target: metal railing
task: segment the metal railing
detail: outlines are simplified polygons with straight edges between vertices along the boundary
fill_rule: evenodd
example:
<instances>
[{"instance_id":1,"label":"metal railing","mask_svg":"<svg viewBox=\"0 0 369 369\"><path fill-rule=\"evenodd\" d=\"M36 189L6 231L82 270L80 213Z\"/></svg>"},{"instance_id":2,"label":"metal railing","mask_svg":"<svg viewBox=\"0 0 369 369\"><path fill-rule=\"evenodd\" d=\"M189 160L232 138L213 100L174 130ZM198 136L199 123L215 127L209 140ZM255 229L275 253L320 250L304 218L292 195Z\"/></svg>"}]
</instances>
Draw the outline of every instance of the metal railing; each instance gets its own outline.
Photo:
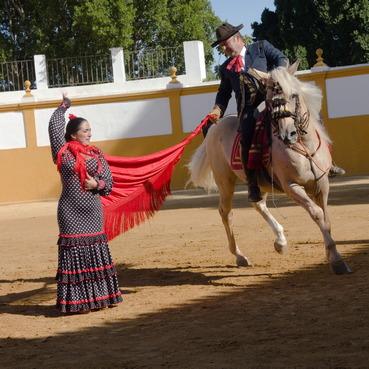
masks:
<instances>
[{"instance_id":1,"label":"metal railing","mask_svg":"<svg viewBox=\"0 0 369 369\"><path fill-rule=\"evenodd\" d=\"M142 51L128 52L124 52L125 71L127 80L134 80L152 78L167 77L169 73L168 71L169 67L174 66L177 68L177 74L185 74L185 68L184 55L183 46L167 48L148 49Z\"/></svg>"},{"instance_id":2,"label":"metal railing","mask_svg":"<svg viewBox=\"0 0 369 369\"><path fill-rule=\"evenodd\" d=\"M109 83L114 81L112 61L111 53L102 55L82 56L51 59L46 60L48 83L48 88L59 87L85 85ZM148 49L137 52L125 52L124 57L125 71L127 80L135 80L152 78L169 77L169 68L173 66L177 67L177 75L184 74L185 72L184 51L182 46L177 47ZM25 81L28 80L31 82L31 88L36 88L36 84L34 60L21 60L23 61L4 62L0 62L0 91L12 91L23 90Z\"/></svg>"},{"instance_id":3,"label":"metal railing","mask_svg":"<svg viewBox=\"0 0 369 369\"><path fill-rule=\"evenodd\" d=\"M75 86L82 85L99 84L113 82L113 77L112 60L110 54L104 55L84 56L53 59L47 59L48 83L49 87L54 87Z\"/></svg>"},{"instance_id":4,"label":"metal railing","mask_svg":"<svg viewBox=\"0 0 369 369\"><path fill-rule=\"evenodd\" d=\"M15 91L24 90L24 81L29 80L34 88L35 86L35 73L33 60L22 60L20 61L4 62L0 62L0 92L9 91Z\"/></svg>"}]
</instances>

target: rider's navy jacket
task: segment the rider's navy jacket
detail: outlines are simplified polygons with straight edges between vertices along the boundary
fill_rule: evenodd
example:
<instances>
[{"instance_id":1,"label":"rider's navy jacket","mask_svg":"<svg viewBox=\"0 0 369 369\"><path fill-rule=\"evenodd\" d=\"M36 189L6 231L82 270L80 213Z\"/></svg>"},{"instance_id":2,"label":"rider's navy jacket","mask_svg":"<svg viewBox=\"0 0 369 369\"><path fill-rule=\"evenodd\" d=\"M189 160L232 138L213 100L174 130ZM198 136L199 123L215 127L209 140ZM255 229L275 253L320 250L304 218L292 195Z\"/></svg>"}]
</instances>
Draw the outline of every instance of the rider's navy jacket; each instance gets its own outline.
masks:
<instances>
[{"instance_id":1,"label":"rider's navy jacket","mask_svg":"<svg viewBox=\"0 0 369 369\"><path fill-rule=\"evenodd\" d=\"M245 65L245 71L241 73L247 72L248 68L252 67L258 70L265 72L269 71L278 66L288 66L288 58L279 50L266 40L261 40L246 46L246 51L244 63ZM233 58L228 58L220 67L219 71L221 80L219 88L216 97L215 104L219 106L224 114L233 91L235 92L238 110L239 111L241 101L240 88L240 74L232 70L227 70L227 65Z\"/></svg>"}]
</instances>

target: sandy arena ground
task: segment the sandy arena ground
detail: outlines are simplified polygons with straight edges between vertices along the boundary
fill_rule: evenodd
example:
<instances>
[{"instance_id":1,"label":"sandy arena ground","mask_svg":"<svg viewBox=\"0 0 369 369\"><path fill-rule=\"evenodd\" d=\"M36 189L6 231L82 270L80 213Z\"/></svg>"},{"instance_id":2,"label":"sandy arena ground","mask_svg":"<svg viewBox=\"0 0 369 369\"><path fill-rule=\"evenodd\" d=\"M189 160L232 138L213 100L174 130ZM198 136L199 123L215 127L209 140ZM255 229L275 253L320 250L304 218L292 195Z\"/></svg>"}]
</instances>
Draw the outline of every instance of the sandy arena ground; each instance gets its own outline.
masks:
<instances>
[{"instance_id":1,"label":"sandy arena ground","mask_svg":"<svg viewBox=\"0 0 369 369\"><path fill-rule=\"evenodd\" d=\"M351 275L337 276L332 274L324 259L324 249L320 232L304 210L294 205L283 196L269 202L273 213L283 225L289 241L288 255L278 255L273 248L273 235L268 226L248 204L242 186L235 196L234 224L239 246L254 264L249 268L237 268L227 248L226 236L217 209L217 195L206 195L199 191L179 192L167 200L164 209L148 222L111 242L111 251L118 269L121 288L125 299L118 307L84 315L60 316L54 308L56 285L54 279L57 260L56 237L57 233L56 202L4 205L0 206L0 368L110 368L139 369L149 368L204 369L310 368L361 369L369 367L369 177L339 179L332 181L330 207L333 235L340 251L354 271Z\"/></svg>"}]
</instances>

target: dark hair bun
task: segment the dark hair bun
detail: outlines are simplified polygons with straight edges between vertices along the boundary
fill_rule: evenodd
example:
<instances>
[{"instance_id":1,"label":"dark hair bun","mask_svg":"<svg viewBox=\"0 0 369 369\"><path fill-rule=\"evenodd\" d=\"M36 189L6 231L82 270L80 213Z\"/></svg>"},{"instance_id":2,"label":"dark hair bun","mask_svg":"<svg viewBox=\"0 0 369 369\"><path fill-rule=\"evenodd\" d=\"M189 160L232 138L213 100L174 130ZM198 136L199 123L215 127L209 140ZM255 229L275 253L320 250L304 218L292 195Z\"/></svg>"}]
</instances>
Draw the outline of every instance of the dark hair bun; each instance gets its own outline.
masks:
<instances>
[{"instance_id":1,"label":"dark hair bun","mask_svg":"<svg viewBox=\"0 0 369 369\"><path fill-rule=\"evenodd\" d=\"M65 139L68 142L73 140L73 139L72 135L77 133L80 128L81 124L86 121L84 118L80 117L73 117L73 119L70 119L66 126Z\"/></svg>"}]
</instances>

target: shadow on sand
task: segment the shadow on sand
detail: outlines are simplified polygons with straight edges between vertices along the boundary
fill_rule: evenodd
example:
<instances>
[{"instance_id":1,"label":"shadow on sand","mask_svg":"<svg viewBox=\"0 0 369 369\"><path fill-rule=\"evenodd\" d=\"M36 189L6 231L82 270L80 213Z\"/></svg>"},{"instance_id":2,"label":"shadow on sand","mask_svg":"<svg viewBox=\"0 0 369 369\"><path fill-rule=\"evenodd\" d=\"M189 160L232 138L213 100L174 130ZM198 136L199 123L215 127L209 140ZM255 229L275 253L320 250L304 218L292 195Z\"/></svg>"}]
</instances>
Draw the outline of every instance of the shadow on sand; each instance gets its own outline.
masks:
<instances>
[{"instance_id":1,"label":"shadow on sand","mask_svg":"<svg viewBox=\"0 0 369 369\"><path fill-rule=\"evenodd\" d=\"M2 368L117 368L133 369L156 368L195 369L248 369L331 368L340 369L369 368L369 275L368 260L369 240L352 240L344 243L358 243L357 252L344 256L355 272L350 275L340 276L332 275L326 264L283 274L270 275L266 282L257 285L249 284L248 277L253 275L253 269L238 269L237 274L245 281L237 288L225 289L220 280L235 272L234 267L208 265L200 267L206 270L206 275L194 267L171 269L130 269L119 264L121 285L127 288L199 284L212 284L214 289L221 285L221 290L214 296L191 301L185 304L148 314L143 314L136 319L129 320L122 317L120 321L91 327L78 331L40 339L0 339ZM15 296L7 296L0 306L0 313L53 316L45 312L52 307L30 306L17 307ZM45 285L44 290L31 291L35 294L50 293L52 279L40 279ZM16 296L21 298L31 297L26 294ZM145 292L150 294L150 287Z\"/></svg>"}]
</instances>

